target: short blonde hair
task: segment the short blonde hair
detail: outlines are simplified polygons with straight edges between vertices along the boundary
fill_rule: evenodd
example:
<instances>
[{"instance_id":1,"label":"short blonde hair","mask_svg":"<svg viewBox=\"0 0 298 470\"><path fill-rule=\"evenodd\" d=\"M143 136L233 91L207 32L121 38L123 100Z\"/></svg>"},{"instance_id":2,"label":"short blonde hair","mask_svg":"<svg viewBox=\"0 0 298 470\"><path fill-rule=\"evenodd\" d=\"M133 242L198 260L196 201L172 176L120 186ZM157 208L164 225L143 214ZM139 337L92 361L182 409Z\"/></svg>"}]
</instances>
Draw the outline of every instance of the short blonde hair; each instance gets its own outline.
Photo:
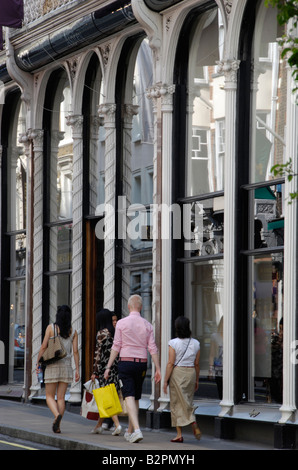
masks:
<instances>
[{"instance_id":1,"label":"short blonde hair","mask_svg":"<svg viewBox=\"0 0 298 470\"><path fill-rule=\"evenodd\" d=\"M142 308L142 300L141 296L137 294L134 294L130 296L128 300L128 305L129 309L133 309L140 312Z\"/></svg>"}]
</instances>

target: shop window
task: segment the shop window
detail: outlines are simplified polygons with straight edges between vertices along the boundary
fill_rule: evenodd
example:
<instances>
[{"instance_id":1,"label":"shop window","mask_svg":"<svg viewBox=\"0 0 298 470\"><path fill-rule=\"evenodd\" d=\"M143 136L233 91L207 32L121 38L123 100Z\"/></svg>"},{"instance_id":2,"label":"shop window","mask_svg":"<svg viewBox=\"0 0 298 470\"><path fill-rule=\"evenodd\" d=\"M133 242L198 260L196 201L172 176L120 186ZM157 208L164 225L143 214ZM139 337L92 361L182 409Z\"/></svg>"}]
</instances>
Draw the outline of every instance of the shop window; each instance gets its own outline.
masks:
<instances>
[{"instance_id":1,"label":"shop window","mask_svg":"<svg viewBox=\"0 0 298 470\"><path fill-rule=\"evenodd\" d=\"M8 292L9 298L9 309L6 310L9 316L9 334L8 379L9 383L16 382L23 382L24 378L25 356L26 347L25 326L25 306L26 284L26 257L27 239L26 234L27 212L27 199L26 195L27 179L27 157L25 154L25 150L18 140L20 136L25 133L25 105L21 104L21 99L17 104L15 114L11 120L10 141L7 150L6 176L7 182L7 194L3 195L6 202L6 208L7 220L5 237L6 249L6 253L2 255L7 261L5 281L9 286Z\"/></svg>"},{"instance_id":2,"label":"shop window","mask_svg":"<svg viewBox=\"0 0 298 470\"><path fill-rule=\"evenodd\" d=\"M127 301L130 294L134 292L139 292L143 299L151 298L152 283L148 281L148 274L152 267L152 241L150 237L150 228L152 221L151 206L153 202L153 154L154 150L153 127L153 109L152 102L146 97L146 91L152 84L153 71L152 54L147 37L128 46L129 50L123 57L127 57L131 53L131 60L125 66L132 70L125 75L133 79L120 84L123 80L124 73L120 65L118 85L126 90L119 104L123 113L121 125L118 130L122 135L121 139L122 143L120 165L117 196L122 196L122 202L125 201L118 213L122 218L122 226L126 227L126 232L119 247L117 259L122 261L117 265L121 272L122 285L121 300L123 312L127 313ZM151 304L145 300L145 315L148 320L152 320ZM140 286L136 286L137 277L140 281ZM137 51L132 52L135 47Z\"/></svg>"},{"instance_id":3,"label":"shop window","mask_svg":"<svg viewBox=\"0 0 298 470\"><path fill-rule=\"evenodd\" d=\"M200 341L201 348L200 371L200 385L195 397L206 397L218 400L222 399L223 349L223 284L224 278L223 267L224 245L224 175L225 145L225 103L224 78L217 70L217 64L222 58L223 31L221 14L215 4L201 11L198 9L190 14L185 23L181 41L178 45L175 69L177 73L174 102L174 118L175 126L173 132L176 139L174 146L173 164L176 201L180 208L182 237L176 237L177 241L173 240L173 248L176 256L175 277L176 281L173 297L173 307L174 317L183 313L190 318L192 335ZM182 278L184 283L184 291L181 296L181 282ZM177 218L173 217L173 225L176 230ZM175 295L179 289L181 301ZM182 150L185 156L181 159ZM187 51L184 44L188 44Z\"/></svg>"},{"instance_id":4,"label":"shop window","mask_svg":"<svg viewBox=\"0 0 298 470\"><path fill-rule=\"evenodd\" d=\"M66 119L71 109L71 92L66 72L60 69L54 72L49 80L44 113L44 134L46 151L44 155L45 178L44 191L44 206L45 210L44 225L44 276L43 291L44 325L55 319L58 305L66 304L71 305L72 243L72 200L73 190L72 185L73 163L73 143L70 130L66 123Z\"/></svg>"},{"instance_id":5,"label":"shop window","mask_svg":"<svg viewBox=\"0 0 298 470\"><path fill-rule=\"evenodd\" d=\"M284 207L287 202L283 180L274 180L271 170L272 166L278 163L284 163L287 83L286 76L286 60L282 59L277 37L283 36L277 21L277 12L272 8L266 8L263 2L260 2L257 12L252 48L252 77L250 114L251 118L250 151L248 184L243 186L247 202L248 214L247 236L244 236L246 247L242 252L246 257L248 278L248 384L247 399L251 402L282 403L282 369L283 341L282 334L283 312L283 287Z\"/></svg>"}]
</instances>

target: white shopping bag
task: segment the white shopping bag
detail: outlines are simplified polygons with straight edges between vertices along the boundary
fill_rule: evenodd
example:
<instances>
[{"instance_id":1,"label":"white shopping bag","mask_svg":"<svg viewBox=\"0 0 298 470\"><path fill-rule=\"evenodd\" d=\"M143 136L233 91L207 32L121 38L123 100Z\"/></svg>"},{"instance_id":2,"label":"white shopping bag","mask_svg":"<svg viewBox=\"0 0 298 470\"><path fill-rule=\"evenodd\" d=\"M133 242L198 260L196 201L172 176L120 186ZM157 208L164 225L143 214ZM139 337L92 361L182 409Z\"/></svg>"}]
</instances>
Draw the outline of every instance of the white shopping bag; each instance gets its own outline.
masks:
<instances>
[{"instance_id":1,"label":"white shopping bag","mask_svg":"<svg viewBox=\"0 0 298 470\"><path fill-rule=\"evenodd\" d=\"M84 386L86 390L84 390L83 399L81 405L81 413L80 411L81 416L86 418L87 419L92 420L96 420L96 422L99 418L99 414L97 405L94 396L92 392L93 389L98 388L99 384L97 378L94 382L90 380L84 384Z\"/></svg>"}]
</instances>

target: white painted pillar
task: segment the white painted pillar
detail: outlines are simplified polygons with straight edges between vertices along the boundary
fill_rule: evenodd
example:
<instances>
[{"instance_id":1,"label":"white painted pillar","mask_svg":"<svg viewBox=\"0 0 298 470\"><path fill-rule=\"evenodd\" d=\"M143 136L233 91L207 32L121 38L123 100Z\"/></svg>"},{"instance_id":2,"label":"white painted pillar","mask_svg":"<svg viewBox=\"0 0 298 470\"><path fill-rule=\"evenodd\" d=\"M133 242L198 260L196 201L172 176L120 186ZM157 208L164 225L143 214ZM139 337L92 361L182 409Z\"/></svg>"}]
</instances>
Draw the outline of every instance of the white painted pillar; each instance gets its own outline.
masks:
<instances>
[{"instance_id":1,"label":"white painted pillar","mask_svg":"<svg viewBox=\"0 0 298 470\"><path fill-rule=\"evenodd\" d=\"M296 339L296 324L297 270L297 198L290 204L287 195L298 191L297 175L289 182L286 178L285 185L285 193L286 197L285 206L284 254L284 304L283 327L283 402L280 410L282 415L279 423L284 423L290 419L296 410L295 397L295 362L297 362L295 351L296 347L295 343ZM295 96L291 91L293 87L292 70L288 67L288 88L286 140L286 150L285 161L292 160L292 168L294 173L298 174L298 137L297 133L298 125L298 107L295 101Z\"/></svg>"},{"instance_id":2,"label":"white painted pillar","mask_svg":"<svg viewBox=\"0 0 298 470\"><path fill-rule=\"evenodd\" d=\"M235 347L233 339L234 337L235 301L236 296L235 287L235 248L236 220L235 208L236 194L236 150L235 141L236 119L236 105L237 73L239 66L239 61L231 59L219 63L219 71L225 74L226 108L226 141L225 164L224 221L224 292L223 309L224 315L223 330L223 397L220 404L222 408L220 415L222 416L229 412L234 403L234 361Z\"/></svg>"},{"instance_id":3,"label":"white painted pillar","mask_svg":"<svg viewBox=\"0 0 298 470\"><path fill-rule=\"evenodd\" d=\"M82 133L83 125L83 116L79 115L71 115L67 117L67 124L72 127L73 147L73 240L72 247L73 251L72 256L72 326L78 333L79 351L81 361L82 342L81 344L82 334L82 312L83 308L82 299L83 258L83 241L82 237L83 229L83 137ZM73 382L70 389L70 395L69 402L81 402L81 382Z\"/></svg>"}]
</instances>

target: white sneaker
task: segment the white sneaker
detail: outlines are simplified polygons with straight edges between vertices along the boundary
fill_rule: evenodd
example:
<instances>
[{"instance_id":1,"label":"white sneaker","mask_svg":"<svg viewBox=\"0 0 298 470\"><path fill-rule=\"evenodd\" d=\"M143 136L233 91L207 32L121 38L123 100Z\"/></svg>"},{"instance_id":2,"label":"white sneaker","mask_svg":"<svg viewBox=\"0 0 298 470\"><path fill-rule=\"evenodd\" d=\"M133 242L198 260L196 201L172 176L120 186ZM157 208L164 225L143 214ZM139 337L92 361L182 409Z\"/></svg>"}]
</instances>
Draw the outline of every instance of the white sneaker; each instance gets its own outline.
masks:
<instances>
[{"instance_id":1,"label":"white sneaker","mask_svg":"<svg viewBox=\"0 0 298 470\"><path fill-rule=\"evenodd\" d=\"M98 434L102 434L103 432L103 428L101 427L95 427L91 432L91 433Z\"/></svg>"},{"instance_id":2,"label":"white sneaker","mask_svg":"<svg viewBox=\"0 0 298 470\"><path fill-rule=\"evenodd\" d=\"M129 442L130 441L131 433L128 432L128 429L126 429L124 435L124 439Z\"/></svg>"},{"instance_id":3,"label":"white sneaker","mask_svg":"<svg viewBox=\"0 0 298 470\"><path fill-rule=\"evenodd\" d=\"M112 433L113 436L116 436L120 434L122 429L121 425L119 425Z\"/></svg>"},{"instance_id":4,"label":"white sneaker","mask_svg":"<svg viewBox=\"0 0 298 470\"><path fill-rule=\"evenodd\" d=\"M136 443L142 440L143 438L142 432L139 430L137 430L133 432L130 437L130 442L132 443Z\"/></svg>"},{"instance_id":5,"label":"white sneaker","mask_svg":"<svg viewBox=\"0 0 298 470\"><path fill-rule=\"evenodd\" d=\"M108 429L108 424L107 423L103 423L102 426L103 429L106 430Z\"/></svg>"}]
</instances>

